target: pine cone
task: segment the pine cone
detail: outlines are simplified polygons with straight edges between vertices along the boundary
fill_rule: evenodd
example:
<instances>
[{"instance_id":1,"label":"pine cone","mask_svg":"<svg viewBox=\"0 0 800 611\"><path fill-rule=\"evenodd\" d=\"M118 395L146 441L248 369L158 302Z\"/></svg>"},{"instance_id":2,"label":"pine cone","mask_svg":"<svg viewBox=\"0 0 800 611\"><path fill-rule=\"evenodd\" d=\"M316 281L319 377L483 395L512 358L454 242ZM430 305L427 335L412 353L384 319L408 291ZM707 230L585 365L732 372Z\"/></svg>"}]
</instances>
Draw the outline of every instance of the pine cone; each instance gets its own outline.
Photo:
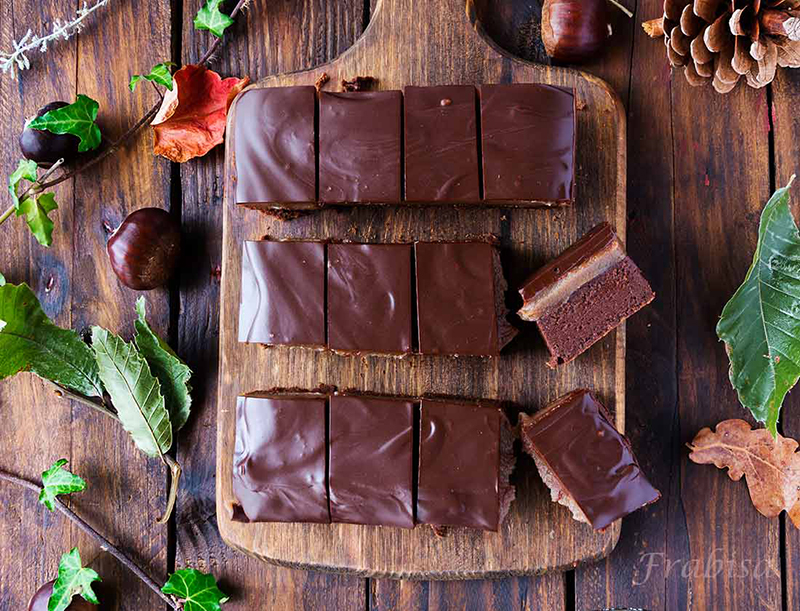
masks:
<instances>
[{"instance_id":1,"label":"pine cone","mask_svg":"<svg viewBox=\"0 0 800 611\"><path fill-rule=\"evenodd\" d=\"M645 23L645 29L652 35L664 33L669 61L675 67L684 66L684 73L689 83L694 86L703 85L710 80L717 92L726 93L735 87L742 75L750 86L756 88L764 87L774 79L777 66L800 68L800 0L665 0L663 21Z\"/></svg>"}]
</instances>

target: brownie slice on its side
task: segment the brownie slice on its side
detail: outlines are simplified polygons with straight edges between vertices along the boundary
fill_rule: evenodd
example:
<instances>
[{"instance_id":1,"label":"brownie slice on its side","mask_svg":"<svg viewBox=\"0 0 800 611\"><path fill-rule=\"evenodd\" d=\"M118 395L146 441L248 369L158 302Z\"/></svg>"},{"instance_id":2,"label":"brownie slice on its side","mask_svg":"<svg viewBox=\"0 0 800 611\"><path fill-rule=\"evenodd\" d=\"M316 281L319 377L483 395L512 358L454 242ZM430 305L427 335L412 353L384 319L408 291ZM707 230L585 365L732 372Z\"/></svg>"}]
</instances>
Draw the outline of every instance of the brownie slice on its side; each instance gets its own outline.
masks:
<instances>
[{"instance_id":1,"label":"brownie slice on its side","mask_svg":"<svg viewBox=\"0 0 800 611\"><path fill-rule=\"evenodd\" d=\"M506 320L505 293L507 288L497 248L488 242L434 243L417 242L415 246L419 352L423 354L495 356L516 336L517 330Z\"/></svg>"},{"instance_id":2,"label":"brownie slice on its side","mask_svg":"<svg viewBox=\"0 0 800 611\"><path fill-rule=\"evenodd\" d=\"M494 531L499 530L515 497L515 489L508 481L516 463L513 448L514 434L503 411L497 403L423 399L421 408L417 519L419 523L437 526L459 526Z\"/></svg>"},{"instance_id":3,"label":"brownie slice on its side","mask_svg":"<svg viewBox=\"0 0 800 611\"><path fill-rule=\"evenodd\" d=\"M523 299L523 306L517 313L521 319L536 322L551 355L548 365L552 368L570 362L619 325L624 320L652 301L655 295L639 269L626 254L620 240L608 223L601 223L558 257L530 276L519 291Z\"/></svg>"},{"instance_id":4,"label":"brownie slice on its side","mask_svg":"<svg viewBox=\"0 0 800 611\"><path fill-rule=\"evenodd\" d=\"M326 476L326 395L316 393L299 393L295 394L257 394L238 397L236 412L236 435L233 465L233 491L240 504L233 508L234 520L254 522L307 522L330 523Z\"/></svg>"},{"instance_id":5,"label":"brownie slice on its side","mask_svg":"<svg viewBox=\"0 0 800 611\"><path fill-rule=\"evenodd\" d=\"M604 529L615 521L646 505L656 502L661 496L645 477L628 441L612 424L608 411L588 390L580 389L563 396L532 416L520 414L520 434L525 451L532 456L544 482L551 491L552 500L566 506L577 520L589 524L596 530Z\"/></svg>"}]
</instances>

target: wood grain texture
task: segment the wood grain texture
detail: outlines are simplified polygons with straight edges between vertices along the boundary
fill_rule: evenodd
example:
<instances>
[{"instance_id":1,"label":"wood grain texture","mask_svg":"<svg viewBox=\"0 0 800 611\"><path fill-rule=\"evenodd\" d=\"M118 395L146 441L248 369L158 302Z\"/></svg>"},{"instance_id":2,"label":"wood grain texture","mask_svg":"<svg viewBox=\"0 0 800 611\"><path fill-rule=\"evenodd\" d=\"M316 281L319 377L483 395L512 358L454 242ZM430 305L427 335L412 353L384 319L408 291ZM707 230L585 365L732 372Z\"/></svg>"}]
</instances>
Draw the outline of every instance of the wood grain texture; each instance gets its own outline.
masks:
<instances>
[{"instance_id":1,"label":"wood grain texture","mask_svg":"<svg viewBox=\"0 0 800 611\"><path fill-rule=\"evenodd\" d=\"M800 165L797 154L798 142L800 142L800 120L795 109L800 90L800 70L780 70L771 88L772 92L771 119L775 168L773 189L787 184L792 175L800 174ZM784 516L781 520L781 526L785 534L785 564L782 571L785 581L785 604L787 609L800 609L800 531ZM781 431L783 435L800 440L800 395L797 391L787 394L780 421ZM798 204L800 200L800 189L796 178L791 194L796 220L800 218Z\"/></svg>"},{"instance_id":2,"label":"wood grain texture","mask_svg":"<svg viewBox=\"0 0 800 611\"><path fill-rule=\"evenodd\" d=\"M237 394L277 386L314 387L322 383L377 392L414 395L430 392L515 401L532 412L564 392L583 385L596 389L616 415L618 426L624 426L624 327L608 336L579 361L554 373L545 367L545 350L533 326L528 326L501 359L490 360L419 357L405 359L355 358L292 348L267 349L256 345L239 345L236 335L240 286L241 242L267 235L276 237L337 238L378 242L407 241L418 239L461 239L493 232L502 239L504 264L511 287L517 287L532 270L554 256L601 220L608 220L625 236L624 116L617 96L599 80L571 70L548 68L513 60L485 42L471 25L461 1L385 0L377 9L363 38L336 61L313 70L264 79L257 86L312 84L324 70L334 84L361 73L376 76L385 90L409 85L497 82L543 82L576 87L578 99L578 203L572 208L553 211L435 208L361 208L327 210L289 222L235 207L228 177L224 207L217 474L217 514L223 538L231 545L278 564L306 568L332 569L358 574L411 578L462 579L542 572L605 556L617 541L619 523L600 535L571 520L564 509L551 503L530 461L522 458L517 474L518 499L500 535L463 531L439 540L426 528L405 531L348 525L264 524L234 524L227 514L232 503L231 477L234 430L233 407ZM236 135L229 128L225 168L232 168L231 139Z\"/></svg>"},{"instance_id":3,"label":"wood grain texture","mask_svg":"<svg viewBox=\"0 0 800 611\"><path fill-rule=\"evenodd\" d=\"M41 584L55 577L60 556L79 543L85 560L92 560L97 551L89 552L76 529L60 516L47 512L29 492L0 482L0 611L17 611L26 608L29 599ZM69 458L75 471L84 471L88 464L73 453L72 422L81 418L81 409L55 397L34 375L24 374L0 383L0 408L4 431L0 445L2 468L35 480L54 460ZM72 184L63 184L54 192L63 209L54 217L56 238L50 250L41 249L22 219L11 218L0 228L0 270L9 282L27 282L39 296L46 313L60 325L71 326L70 293L73 272L69 233L72 228ZM17 81L0 75L0 112L4 118L0 128L0 167L4 178L14 170L21 156L17 140L26 119L49 101L59 99L72 100L76 89L75 74L76 50L73 45L58 44L51 49L48 58L32 54L32 69ZM0 48L7 49L30 28L38 32L47 30L52 20L64 16L64 7L57 1L14 0L0 4ZM49 61L71 68L63 71L47 71L42 68ZM3 189L2 208L11 204ZM50 291L45 291L52 275L53 281Z\"/></svg>"},{"instance_id":4,"label":"wood grain texture","mask_svg":"<svg viewBox=\"0 0 800 611\"><path fill-rule=\"evenodd\" d=\"M215 506L215 459L219 321L220 267L222 263L222 146L202 158L180 168L181 201L173 202L182 208L185 260L179 282L181 311L177 331L177 350L194 370L193 415L178 440L178 458L185 468L176 513L176 567L191 566L211 571L220 578L223 590L232 597L225 607L228 611L324 609L362 609L366 603L365 580L355 577L298 571L272 566L231 549L223 543L217 528ZM363 0L255 0L226 33L225 42L213 67L223 76L248 76L255 80L271 73L295 70L326 62L349 47L362 32ZM205 0L184 1L183 32L183 62L196 62L210 42L208 33L193 30L192 17Z\"/></svg>"}]
</instances>

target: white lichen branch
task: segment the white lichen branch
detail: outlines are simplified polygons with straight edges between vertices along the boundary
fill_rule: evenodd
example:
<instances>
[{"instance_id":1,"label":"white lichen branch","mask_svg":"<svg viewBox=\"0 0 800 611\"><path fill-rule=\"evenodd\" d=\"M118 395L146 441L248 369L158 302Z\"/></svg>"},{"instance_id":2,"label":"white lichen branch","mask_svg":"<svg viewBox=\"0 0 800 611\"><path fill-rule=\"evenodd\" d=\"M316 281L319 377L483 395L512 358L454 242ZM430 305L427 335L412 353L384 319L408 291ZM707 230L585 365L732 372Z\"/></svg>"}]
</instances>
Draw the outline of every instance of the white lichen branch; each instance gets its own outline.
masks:
<instances>
[{"instance_id":1,"label":"white lichen branch","mask_svg":"<svg viewBox=\"0 0 800 611\"><path fill-rule=\"evenodd\" d=\"M9 73L13 79L16 75L17 70L30 69L30 60L26 54L37 49L43 53L47 51L48 43L60 39L67 40L74 34L82 29L84 22L95 10L108 4L110 0L98 0L90 7L85 1L82 7L78 9L73 20L66 22L56 19L53 24L51 33L41 37L35 34L29 29L23 37L18 41L13 42L14 51L6 52L0 52L0 68L4 73Z\"/></svg>"}]
</instances>

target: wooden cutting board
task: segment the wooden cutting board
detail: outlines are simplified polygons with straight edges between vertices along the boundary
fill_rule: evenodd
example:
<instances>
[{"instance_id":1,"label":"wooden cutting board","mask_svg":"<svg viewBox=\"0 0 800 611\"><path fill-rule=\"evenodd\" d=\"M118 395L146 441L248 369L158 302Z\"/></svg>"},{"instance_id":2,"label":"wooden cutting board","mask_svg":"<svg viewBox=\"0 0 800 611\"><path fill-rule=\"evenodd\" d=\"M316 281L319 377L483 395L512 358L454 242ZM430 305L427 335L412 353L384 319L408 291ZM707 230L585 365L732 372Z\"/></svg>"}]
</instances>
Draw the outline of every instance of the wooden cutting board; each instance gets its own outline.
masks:
<instances>
[{"instance_id":1,"label":"wooden cutting board","mask_svg":"<svg viewBox=\"0 0 800 611\"><path fill-rule=\"evenodd\" d=\"M255 211L238 208L234 202L232 141L236 136L229 120L226 148L217 467L217 514L222 537L229 545L273 563L299 568L408 579L471 579L540 573L602 558L614 548L620 534L619 522L602 534L572 520L566 508L551 502L530 458L520 458L514 478L518 497L500 533L456 531L441 539L425 526L410 530L353 525L243 524L230 520L236 397L242 393L276 387L314 388L321 384L374 392L413 395L432 393L509 400L532 412L560 395L581 386L596 390L616 416L617 427L624 428L625 326L605 338L575 362L554 372L545 367L546 350L533 324L518 322L523 331L499 359L412 356L405 359L343 356L301 348L268 348L237 343L242 241L266 236L320 239L331 238L370 242L409 242L415 240L461 240L490 233L500 237L503 263L511 288L516 289L526 276L601 221L608 220L624 240L626 223L625 182L625 117L620 100L604 82L582 72L527 63L505 54L484 37L473 1L455 0L381 0L363 37L339 58L316 69L266 78L252 87L312 85L324 71L331 77L327 89L336 91L341 80L365 74L378 78L380 89L401 89L407 85L429 85L533 82L575 87L578 103L578 144L576 205L560 209L479 209L475 207L359 207L323 210L286 222ZM508 300L512 310L519 306L519 296L512 289Z\"/></svg>"}]
</instances>

